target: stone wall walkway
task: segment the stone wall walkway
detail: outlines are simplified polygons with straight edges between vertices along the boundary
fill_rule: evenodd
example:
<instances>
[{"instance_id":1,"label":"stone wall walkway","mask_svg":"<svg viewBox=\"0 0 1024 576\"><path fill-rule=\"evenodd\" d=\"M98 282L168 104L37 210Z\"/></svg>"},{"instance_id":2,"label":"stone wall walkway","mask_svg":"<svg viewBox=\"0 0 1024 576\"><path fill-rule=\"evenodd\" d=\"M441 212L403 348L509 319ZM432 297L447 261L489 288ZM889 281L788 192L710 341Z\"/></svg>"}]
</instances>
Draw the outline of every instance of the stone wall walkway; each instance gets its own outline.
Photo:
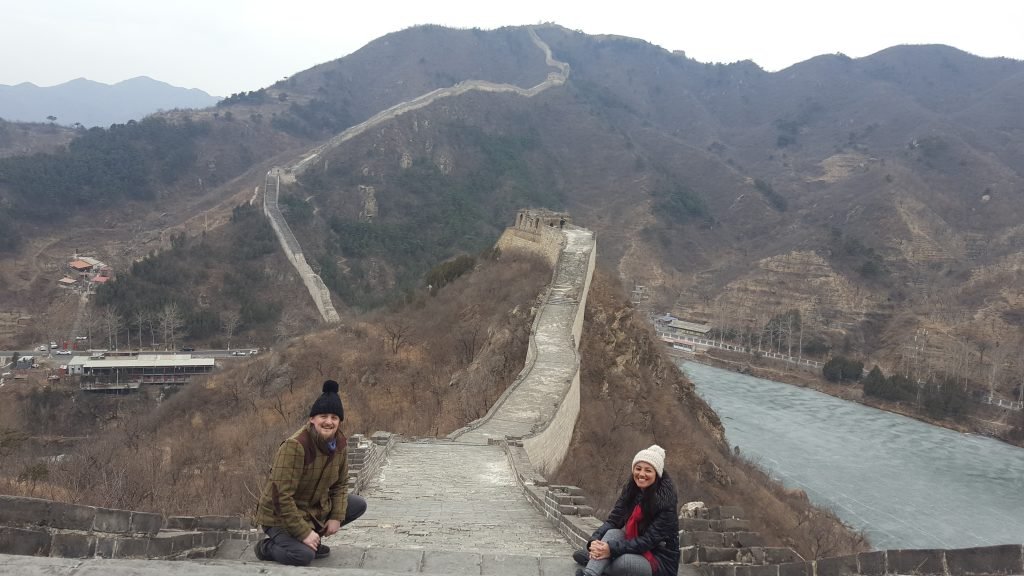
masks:
<instances>
[{"instance_id":1,"label":"stone wall walkway","mask_svg":"<svg viewBox=\"0 0 1024 576\"><path fill-rule=\"evenodd\" d=\"M577 368L576 344L572 335L574 320L588 270L587 266L594 243L593 232L581 228L565 229L566 244L562 251L550 291L540 310L535 334L536 354L532 367L527 367L528 372L511 390L501 397L485 417L465 429L454 432L451 436L461 442L486 444L489 439L502 439L507 436L518 437L528 436L551 421L570 385Z\"/></svg>"},{"instance_id":2,"label":"stone wall walkway","mask_svg":"<svg viewBox=\"0 0 1024 576\"><path fill-rule=\"evenodd\" d=\"M363 517L327 540L328 545L343 544L371 548L412 548L483 553L546 555L567 557L572 552L566 541L523 495L501 446L468 445L445 440L396 443L383 468L364 493L369 503L368 511Z\"/></svg>"}]
</instances>

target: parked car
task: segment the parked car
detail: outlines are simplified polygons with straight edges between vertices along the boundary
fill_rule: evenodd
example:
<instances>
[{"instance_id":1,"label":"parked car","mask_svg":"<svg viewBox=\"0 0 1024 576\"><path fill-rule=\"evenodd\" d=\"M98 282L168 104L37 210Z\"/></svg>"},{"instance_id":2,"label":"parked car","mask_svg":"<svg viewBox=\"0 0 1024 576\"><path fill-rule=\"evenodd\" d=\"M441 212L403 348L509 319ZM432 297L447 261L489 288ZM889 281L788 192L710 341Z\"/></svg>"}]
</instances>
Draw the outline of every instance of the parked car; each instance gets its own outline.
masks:
<instances>
[{"instance_id":1,"label":"parked car","mask_svg":"<svg viewBox=\"0 0 1024 576\"><path fill-rule=\"evenodd\" d=\"M72 355L72 351L70 350L59 350L54 353L57 355Z\"/></svg>"},{"instance_id":2,"label":"parked car","mask_svg":"<svg viewBox=\"0 0 1024 576\"><path fill-rule=\"evenodd\" d=\"M35 349L38 351L42 351L43 352L47 351L47 346L45 345L41 345Z\"/></svg>"},{"instance_id":3,"label":"parked car","mask_svg":"<svg viewBox=\"0 0 1024 576\"><path fill-rule=\"evenodd\" d=\"M181 351L186 352L191 352L195 351L195 347L193 346L185 346L181 348Z\"/></svg>"},{"instance_id":4,"label":"parked car","mask_svg":"<svg viewBox=\"0 0 1024 576\"><path fill-rule=\"evenodd\" d=\"M247 356L248 354L246 351L238 350L231 352L232 356Z\"/></svg>"}]
</instances>

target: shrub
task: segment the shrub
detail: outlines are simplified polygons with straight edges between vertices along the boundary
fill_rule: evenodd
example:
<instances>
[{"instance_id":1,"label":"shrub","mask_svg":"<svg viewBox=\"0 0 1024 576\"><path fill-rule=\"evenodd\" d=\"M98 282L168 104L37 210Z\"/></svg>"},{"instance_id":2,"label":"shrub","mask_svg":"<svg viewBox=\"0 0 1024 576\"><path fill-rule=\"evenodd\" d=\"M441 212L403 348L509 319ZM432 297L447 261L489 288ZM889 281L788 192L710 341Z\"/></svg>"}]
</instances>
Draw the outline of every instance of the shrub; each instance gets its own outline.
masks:
<instances>
[{"instance_id":1,"label":"shrub","mask_svg":"<svg viewBox=\"0 0 1024 576\"><path fill-rule=\"evenodd\" d=\"M882 399L894 401L912 401L916 399L917 391L917 386L909 378L896 374L893 375L888 378L873 378L870 373L868 378L865 382L864 391L866 395L873 396Z\"/></svg>"},{"instance_id":2,"label":"shrub","mask_svg":"<svg viewBox=\"0 0 1024 576\"><path fill-rule=\"evenodd\" d=\"M828 380L833 382L859 381L863 372L863 362L852 360L842 356L836 356L829 360L823 367L823 376Z\"/></svg>"},{"instance_id":3,"label":"shrub","mask_svg":"<svg viewBox=\"0 0 1024 576\"><path fill-rule=\"evenodd\" d=\"M473 269L476 263L476 259L468 255L461 255L453 259L442 263L436 266L425 275L424 281L426 285L430 286L432 294L465 273Z\"/></svg>"}]
</instances>

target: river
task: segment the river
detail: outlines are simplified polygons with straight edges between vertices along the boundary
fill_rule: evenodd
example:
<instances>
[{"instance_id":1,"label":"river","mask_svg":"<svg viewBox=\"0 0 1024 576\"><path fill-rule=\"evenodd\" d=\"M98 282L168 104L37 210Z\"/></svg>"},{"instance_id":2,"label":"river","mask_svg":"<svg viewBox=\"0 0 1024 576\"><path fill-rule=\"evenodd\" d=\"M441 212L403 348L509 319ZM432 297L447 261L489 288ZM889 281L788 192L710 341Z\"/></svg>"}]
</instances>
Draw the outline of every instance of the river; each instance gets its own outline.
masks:
<instances>
[{"instance_id":1,"label":"river","mask_svg":"<svg viewBox=\"0 0 1024 576\"><path fill-rule=\"evenodd\" d=\"M831 509L853 528L864 530L875 549L916 548L951 548L1024 543L1024 450L989 438L956 432L810 390L690 362L681 362L681 367L695 384L697 391L721 416L730 446L739 446L743 456L759 464L787 486L803 489L814 503Z\"/></svg>"}]
</instances>

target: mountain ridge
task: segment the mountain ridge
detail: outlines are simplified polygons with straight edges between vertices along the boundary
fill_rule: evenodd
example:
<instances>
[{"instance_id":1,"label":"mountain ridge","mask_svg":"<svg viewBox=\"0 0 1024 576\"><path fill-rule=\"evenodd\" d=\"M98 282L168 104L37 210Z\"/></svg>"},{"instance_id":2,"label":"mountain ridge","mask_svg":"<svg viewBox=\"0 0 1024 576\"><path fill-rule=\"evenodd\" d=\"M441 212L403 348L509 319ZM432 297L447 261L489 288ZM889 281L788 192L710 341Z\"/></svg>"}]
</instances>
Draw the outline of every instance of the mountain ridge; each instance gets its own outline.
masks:
<instances>
[{"instance_id":1,"label":"mountain ridge","mask_svg":"<svg viewBox=\"0 0 1024 576\"><path fill-rule=\"evenodd\" d=\"M199 89L189 89L177 87L146 76L139 76L111 84L107 84L83 78L77 78L54 86L42 87L30 82L24 82L14 85L0 85L0 117L10 121L29 122L42 122L52 116L63 125L79 125L85 127L103 126L141 119L148 114L176 108L203 108L212 106L220 99Z\"/></svg>"},{"instance_id":2,"label":"mountain ridge","mask_svg":"<svg viewBox=\"0 0 1024 576\"><path fill-rule=\"evenodd\" d=\"M1006 342L1020 328L1017 297L999 290L1017 274L1013 257L1022 241L1024 150L1013 88L1024 78L1024 62L981 58L947 46L899 46L859 59L825 54L778 72L765 72L752 63L704 64L641 41L589 36L555 26L531 27L573 71L565 85L527 100L512 95L468 93L398 117L339 146L282 193L282 205L311 262L315 261L340 304L371 307L414 287L429 264L486 246L514 210L529 204L567 211L598 234L601 258L627 284L643 284L651 295L650 306L721 324L742 333L764 328L771 317L797 308L831 348L861 354L891 370L906 362L904 351L889 344L926 325L944 338L931 344L937 362L968 341ZM169 113L159 118L208 128L194 141L195 157L175 166L174 178L133 209L171 214L193 223L212 204L252 194L272 157L294 158L380 110L488 73L489 80L531 87L550 71L522 27L482 31L422 27L386 35L349 56L299 72L255 94L225 100L215 109ZM936 308L952 308L969 320L952 323L937 318ZM966 278L1004 274L995 284L964 286ZM0 193L18 197L15 185Z\"/></svg>"}]
</instances>

